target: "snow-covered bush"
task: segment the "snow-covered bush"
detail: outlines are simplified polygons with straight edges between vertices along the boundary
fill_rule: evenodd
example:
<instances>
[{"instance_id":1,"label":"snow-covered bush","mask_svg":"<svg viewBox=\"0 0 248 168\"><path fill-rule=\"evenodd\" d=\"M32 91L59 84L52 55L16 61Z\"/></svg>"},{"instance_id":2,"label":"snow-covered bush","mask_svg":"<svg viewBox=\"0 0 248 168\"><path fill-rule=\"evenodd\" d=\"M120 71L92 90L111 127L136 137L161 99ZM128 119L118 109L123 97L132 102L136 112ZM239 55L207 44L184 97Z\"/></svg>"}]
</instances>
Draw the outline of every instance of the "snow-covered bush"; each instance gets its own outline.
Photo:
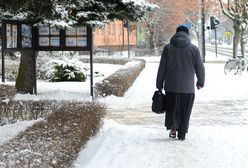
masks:
<instances>
[{"instance_id":1,"label":"snow-covered bush","mask_svg":"<svg viewBox=\"0 0 248 168\"><path fill-rule=\"evenodd\" d=\"M86 77L83 72L82 72L78 69L75 67L69 65L65 65L61 64L62 65L55 65L54 67L54 71L51 77L50 81L54 82L65 81L77 81L84 82L86 79Z\"/></svg>"},{"instance_id":2,"label":"snow-covered bush","mask_svg":"<svg viewBox=\"0 0 248 168\"><path fill-rule=\"evenodd\" d=\"M19 67L19 63L18 61L20 60L7 60L6 58L5 63L5 79L9 81L13 81L16 80L17 75L18 73ZM2 75L2 71L0 71L0 75ZM2 66L1 62L0 65L1 66Z\"/></svg>"},{"instance_id":3,"label":"snow-covered bush","mask_svg":"<svg viewBox=\"0 0 248 168\"><path fill-rule=\"evenodd\" d=\"M118 64L123 65L127 63L129 61L131 61L127 58L119 58L103 57L97 57L93 59L94 64L95 63L99 63L114 64ZM85 63L89 63L90 61L90 59L88 58L79 58L79 60Z\"/></svg>"},{"instance_id":4,"label":"snow-covered bush","mask_svg":"<svg viewBox=\"0 0 248 168\"><path fill-rule=\"evenodd\" d=\"M0 84L0 101L3 100L8 99L12 99L16 93L16 91L15 86Z\"/></svg>"},{"instance_id":5,"label":"snow-covered bush","mask_svg":"<svg viewBox=\"0 0 248 168\"><path fill-rule=\"evenodd\" d=\"M106 112L106 108L103 104L88 102L83 103L75 102L64 104L64 105L49 115L45 121L41 121L28 128L23 132L22 132L13 139L0 147L0 167L10 167L21 168L25 167L34 168L44 168L53 167L66 168L71 167L81 149L81 147L85 145L90 138L97 133L102 124L103 118Z\"/></svg>"},{"instance_id":6,"label":"snow-covered bush","mask_svg":"<svg viewBox=\"0 0 248 168\"><path fill-rule=\"evenodd\" d=\"M133 83L145 66L145 61L142 59L138 59L129 62L124 65L124 67L118 70L113 74L109 76L103 80L95 84L95 95L105 97L111 95L119 96L123 96L124 94L129 88Z\"/></svg>"},{"instance_id":7,"label":"snow-covered bush","mask_svg":"<svg viewBox=\"0 0 248 168\"><path fill-rule=\"evenodd\" d=\"M43 79L51 81L85 81L86 79L89 75L89 69L86 65L79 61L75 59L70 59L65 57L62 59L53 59L44 64L40 68L40 75L41 79Z\"/></svg>"},{"instance_id":8,"label":"snow-covered bush","mask_svg":"<svg viewBox=\"0 0 248 168\"><path fill-rule=\"evenodd\" d=\"M37 119L40 118L46 118L50 112L51 112L57 109L64 102L59 102L51 100L43 100L35 101L31 100L25 101L8 99L4 99L0 101L0 125L11 124L12 124L18 121L31 120Z\"/></svg>"}]
</instances>

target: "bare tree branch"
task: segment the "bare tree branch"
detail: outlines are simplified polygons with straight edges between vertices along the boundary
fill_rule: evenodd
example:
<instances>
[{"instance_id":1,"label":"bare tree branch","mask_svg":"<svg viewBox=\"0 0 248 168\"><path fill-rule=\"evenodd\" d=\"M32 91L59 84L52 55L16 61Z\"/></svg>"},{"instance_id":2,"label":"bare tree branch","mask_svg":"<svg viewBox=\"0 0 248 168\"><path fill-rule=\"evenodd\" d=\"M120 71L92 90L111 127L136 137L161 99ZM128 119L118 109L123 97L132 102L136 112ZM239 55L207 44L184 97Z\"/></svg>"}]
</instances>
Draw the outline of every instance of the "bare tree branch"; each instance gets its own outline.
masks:
<instances>
[{"instance_id":1,"label":"bare tree branch","mask_svg":"<svg viewBox=\"0 0 248 168\"><path fill-rule=\"evenodd\" d=\"M226 15L229 19L234 20L235 19L233 15L230 11L233 11L231 6L231 8L227 7L229 8L227 9L229 12L226 11L223 4L222 0L219 0L219 1L221 8L222 11L224 15Z\"/></svg>"}]
</instances>

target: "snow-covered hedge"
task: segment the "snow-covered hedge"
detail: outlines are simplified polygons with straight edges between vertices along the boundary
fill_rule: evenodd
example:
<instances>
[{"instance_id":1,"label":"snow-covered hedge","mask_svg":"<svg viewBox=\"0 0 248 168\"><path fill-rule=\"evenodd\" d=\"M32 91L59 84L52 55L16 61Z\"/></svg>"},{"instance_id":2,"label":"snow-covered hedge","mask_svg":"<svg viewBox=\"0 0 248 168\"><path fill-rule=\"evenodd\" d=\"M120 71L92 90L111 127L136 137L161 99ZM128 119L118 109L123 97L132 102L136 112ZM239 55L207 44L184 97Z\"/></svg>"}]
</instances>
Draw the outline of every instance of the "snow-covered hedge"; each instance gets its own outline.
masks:
<instances>
[{"instance_id":1,"label":"snow-covered hedge","mask_svg":"<svg viewBox=\"0 0 248 168\"><path fill-rule=\"evenodd\" d=\"M129 62L124 65L123 68L122 68L118 70L113 74L109 76L103 80L95 84L95 95L105 97L111 95L119 96L123 96L124 94L129 88L133 83L145 66L145 61L142 59L137 59Z\"/></svg>"},{"instance_id":2,"label":"snow-covered hedge","mask_svg":"<svg viewBox=\"0 0 248 168\"><path fill-rule=\"evenodd\" d=\"M11 124L17 122L17 121L32 120L40 118L46 118L48 115L48 113L53 111L59 107L62 103L63 102L59 102L50 100L43 100L35 101L31 100L25 101L9 99L4 99L0 101L0 125Z\"/></svg>"},{"instance_id":3,"label":"snow-covered hedge","mask_svg":"<svg viewBox=\"0 0 248 168\"><path fill-rule=\"evenodd\" d=\"M135 54L136 57L143 56L161 56L163 49L163 47L158 47L160 48L156 48L152 50L150 49L145 48L143 49L137 48L134 50Z\"/></svg>"},{"instance_id":4,"label":"snow-covered hedge","mask_svg":"<svg viewBox=\"0 0 248 168\"><path fill-rule=\"evenodd\" d=\"M102 119L106 111L106 107L102 104L89 102L79 103L74 102L62 106L57 110L48 116L47 120L38 122L21 133L7 143L0 147L0 167L10 167L21 168L25 167L34 168L44 168L53 167L66 168L71 167L73 162L76 158L82 146L86 144L90 137L96 134L102 124Z\"/></svg>"},{"instance_id":5,"label":"snow-covered hedge","mask_svg":"<svg viewBox=\"0 0 248 168\"><path fill-rule=\"evenodd\" d=\"M118 64L122 65L126 64L129 60L128 58L115 58L101 57L103 58L99 57L98 58L94 58L93 61L95 63L99 63L114 64ZM79 58L79 60L85 63L89 63L90 61L90 59L88 58Z\"/></svg>"},{"instance_id":6,"label":"snow-covered hedge","mask_svg":"<svg viewBox=\"0 0 248 168\"><path fill-rule=\"evenodd\" d=\"M18 74L19 66L19 62L18 62L15 60L7 60L9 61L5 61L5 79L9 81L15 81ZM0 75L2 75L2 71L0 71ZM1 63L0 66L2 66Z\"/></svg>"},{"instance_id":7,"label":"snow-covered hedge","mask_svg":"<svg viewBox=\"0 0 248 168\"><path fill-rule=\"evenodd\" d=\"M0 84L0 101L6 99L12 99L16 93L16 91L15 86L8 85L2 84Z\"/></svg>"}]
</instances>

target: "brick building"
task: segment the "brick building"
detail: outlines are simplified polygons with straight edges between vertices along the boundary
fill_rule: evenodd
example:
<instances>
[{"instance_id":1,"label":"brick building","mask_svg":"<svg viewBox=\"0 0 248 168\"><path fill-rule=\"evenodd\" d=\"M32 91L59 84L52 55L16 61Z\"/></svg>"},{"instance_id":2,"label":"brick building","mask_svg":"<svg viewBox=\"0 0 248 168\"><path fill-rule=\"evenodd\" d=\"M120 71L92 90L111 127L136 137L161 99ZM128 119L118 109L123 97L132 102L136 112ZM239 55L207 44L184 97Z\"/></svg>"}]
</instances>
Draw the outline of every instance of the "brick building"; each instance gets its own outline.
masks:
<instances>
[{"instance_id":1,"label":"brick building","mask_svg":"<svg viewBox=\"0 0 248 168\"><path fill-rule=\"evenodd\" d=\"M166 19L165 17L166 23L165 21L166 25L168 34L168 36L172 36L175 32L176 27L180 24L190 23L189 22L189 21L187 18L187 17L194 18L194 20L197 20L199 16L200 2L200 0L172 0L174 1L169 0L165 0L167 4L168 8L166 11L168 13Z\"/></svg>"},{"instance_id":2,"label":"brick building","mask_svg":"<svg viewBox=\"0 0 248 168\"><path fill-rule=\"evenodd\" d=\"M159 5L159 3L165 3L167 7L165 11L167 14L163 21L160 23L166 27L166 33L168 38L170 38L175 32L176 27L180 24L190 23L189 22L186 15L190 13L194 15L193 17L198 17L199 15L200 0L152 0L149 2L155 3ZM115 20L115 21L111 23L106 25L103 29L97 29L94 34L94 46L98 47L111 48L122 49L127 47L127 29L123 26L123 22L121 21ZM130 44L132 47L136 47L137 43L139 45L143 45L142 43L145 39L144 35L145 35L144 25L138 23L138 27L130 32Z\"/></svg>"},{"instance_id":3,"label":"brick building","mask_svg":"<svg viewBox=\"0 0 248 168\"><path fill-rule=\"evenodd\" d=\"M118 50L127 48L128 41L127 30L128 29L123 26L124 23L123 22L118 20L114 20L114 21L108 24L106 24L104 28L98 29L95 31L94 36L94 46L99 47L110 48L114 49L118 49ZM129 35L130 44L132 47L136 46L136 29L132 29L134 30L130 31L130 37Z\"/></svg>"}]
</instances>

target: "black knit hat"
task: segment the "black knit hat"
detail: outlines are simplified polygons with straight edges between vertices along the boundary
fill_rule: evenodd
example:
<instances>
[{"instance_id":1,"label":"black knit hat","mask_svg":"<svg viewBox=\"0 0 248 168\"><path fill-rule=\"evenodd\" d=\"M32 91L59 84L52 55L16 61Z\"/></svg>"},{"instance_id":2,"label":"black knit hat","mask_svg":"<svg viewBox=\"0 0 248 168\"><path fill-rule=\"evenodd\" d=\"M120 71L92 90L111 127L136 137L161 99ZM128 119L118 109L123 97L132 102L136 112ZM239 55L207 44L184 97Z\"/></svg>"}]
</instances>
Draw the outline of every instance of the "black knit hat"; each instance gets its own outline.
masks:
<instances>
[{"instance_id":1,"label":"black knit hat","mask_svg":"<svg viewBox=\"0 0 248 168\"><path fill-rule=\"evenodd\" d=\"M187 27L180 25L182 26L177 27L176 32L183 31L187 33L188 35L189 33L189 29Z\"/></svg>"}]
</instances>

